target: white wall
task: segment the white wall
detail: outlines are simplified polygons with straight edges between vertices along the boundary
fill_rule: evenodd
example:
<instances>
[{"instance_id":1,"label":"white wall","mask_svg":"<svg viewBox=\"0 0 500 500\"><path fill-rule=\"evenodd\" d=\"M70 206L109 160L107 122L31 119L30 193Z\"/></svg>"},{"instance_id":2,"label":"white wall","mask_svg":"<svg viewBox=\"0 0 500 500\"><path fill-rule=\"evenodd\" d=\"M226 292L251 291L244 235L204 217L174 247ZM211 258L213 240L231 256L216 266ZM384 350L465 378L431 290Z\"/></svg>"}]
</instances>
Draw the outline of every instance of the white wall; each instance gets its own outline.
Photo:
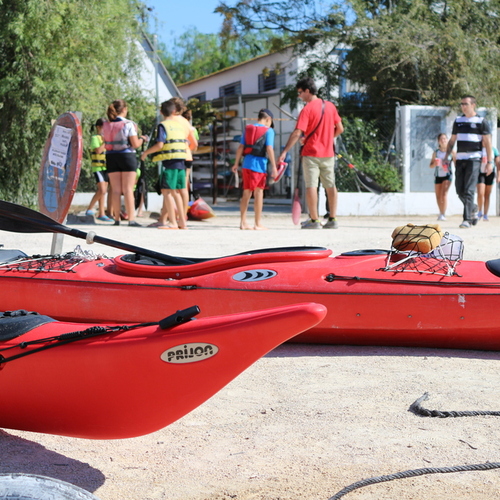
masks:
<instances>
[{"instance_id":1,"label":"white wall","mask_svg":"<svg viewBox=\"0 0 500 500\"><path fill-rule=\"evenodd\" d=\"M277 53L258 57L251 60L220 71L199 79L178 86L185 99L206 91L206 100L219 99L219 88L236 82L241 81L241 94L258 94L258 75L262 73L265 68L273 69L279 62L286 73L286 84L289 84L293 77L289 72L297 70L297 59L293 56L291 48L284 53Z\"/></svg>"},{"instance_id":2,"label":"white wall","mask_svg":"<svg viewBox=\"0 0 500 500\"><path fill-rule=\"evenodd\" d=\"M156 97L156 91L158 88L158 93L159 103L169 99L175 96L181 96L180 92L174 83L163 64L156 59L154 54L154 50L149 40L144 38L140 41L136 41L138 51L143 54L142 60L143 64L143 69L140 76L139 83L144 95L154 101ZM155 68L155 61L158 66Z\"/></svg>"}]
</instances>

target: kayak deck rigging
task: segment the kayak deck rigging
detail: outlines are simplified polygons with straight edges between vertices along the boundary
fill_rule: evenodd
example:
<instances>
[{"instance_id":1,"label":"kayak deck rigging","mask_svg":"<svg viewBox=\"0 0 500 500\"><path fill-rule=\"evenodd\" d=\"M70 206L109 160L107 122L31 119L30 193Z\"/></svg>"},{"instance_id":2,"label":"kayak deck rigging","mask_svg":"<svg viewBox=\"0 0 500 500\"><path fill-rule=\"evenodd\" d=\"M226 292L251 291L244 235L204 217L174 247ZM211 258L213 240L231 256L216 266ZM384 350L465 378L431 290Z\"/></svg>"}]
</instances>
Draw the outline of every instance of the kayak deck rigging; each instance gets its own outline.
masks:
<instances>
[{"instance_id":1,"label":"kayak deck rigging","mask_svg":"<svg viewBox=\"0 0 500 500\"><path fill-rule=\"evenodd\" d=\"M201 311L197 306L193 306L170 315L158 322L151 322L136 324L108 326L92 326L84 329L29 341L25 341L0 349L0 368L5 363L51 348L64 345L78 340L90 338L106 334L115 334L139 328L158 325L162 331L192 320ZM39 326L56 321L55 319L33 312L19 310L0 313L0 341L6 341L19 337ZM18 348L23 349L21 353L5 358L1 352ZM28 347L44 344L40 347L25 351Z\"/></svg>"}]
</instances>

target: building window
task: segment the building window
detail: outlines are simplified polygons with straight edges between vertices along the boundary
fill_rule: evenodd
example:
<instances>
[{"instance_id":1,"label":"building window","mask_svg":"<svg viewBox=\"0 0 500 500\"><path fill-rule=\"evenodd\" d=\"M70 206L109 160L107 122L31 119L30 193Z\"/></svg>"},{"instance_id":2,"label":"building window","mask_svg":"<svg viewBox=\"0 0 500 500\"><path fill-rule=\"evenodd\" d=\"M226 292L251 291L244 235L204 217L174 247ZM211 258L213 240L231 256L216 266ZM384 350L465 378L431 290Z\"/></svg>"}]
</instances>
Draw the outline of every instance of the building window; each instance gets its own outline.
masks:
<instances>
[{"instance_id":1,"label":"building window","mask_svg":"<svg viewBox=\"0 0 500 500\"><path fill-rule=\"evenodd\" d=\"M285 82L285 72L283 71L276 73L275 71L271 71L265 75L263 73L258 75L258 92L261 93L277 89L279 89L284 86Z\"/></svg>"},{"instance_id":2,"label":"building window","mask_svg":"<svg viewBox=\"0 0 500 500\"><path fill-rule=\"evenodd\" d=\"M241 81L233 83L220 87L219 90L219 97L223 97L233 95L241 95Z\"/></svg>"},{"instance_id":3,"label":"building window","mask_svg":"<svg viewBox=\"0 0 500 500\"><path fill-rule=\"evenodd\" d=\"M207 101L206 100L206 92L204 92L194 95L188 97L188 101L190 99L197 99L201 102Z\"/></svg>"}]
</instances>

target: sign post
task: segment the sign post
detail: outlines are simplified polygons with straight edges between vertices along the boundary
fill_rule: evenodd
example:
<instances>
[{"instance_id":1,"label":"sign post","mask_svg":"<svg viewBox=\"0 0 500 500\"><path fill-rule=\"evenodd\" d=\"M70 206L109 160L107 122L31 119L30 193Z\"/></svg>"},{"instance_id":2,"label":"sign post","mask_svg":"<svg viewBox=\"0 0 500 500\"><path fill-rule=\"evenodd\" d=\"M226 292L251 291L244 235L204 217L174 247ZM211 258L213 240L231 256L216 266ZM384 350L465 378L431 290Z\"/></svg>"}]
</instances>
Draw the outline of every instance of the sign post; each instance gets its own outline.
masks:
<instances>
[{"instance_id":1,"label":"sign post","mask_svg":"<svg viewBox=\"0 0 500 500\"><path fill-rule=\"evenodd\" d=\"M50 217L60 223L64 223L77 187L81 168L83 148L82 130L80 121L81 113L68 112L59 116L52 126L50 133L45 144L39 177L38 202L40 212ZM62 251L63 234L54 234L51 251L53 255Z\"/></svg>"}]
</instances>

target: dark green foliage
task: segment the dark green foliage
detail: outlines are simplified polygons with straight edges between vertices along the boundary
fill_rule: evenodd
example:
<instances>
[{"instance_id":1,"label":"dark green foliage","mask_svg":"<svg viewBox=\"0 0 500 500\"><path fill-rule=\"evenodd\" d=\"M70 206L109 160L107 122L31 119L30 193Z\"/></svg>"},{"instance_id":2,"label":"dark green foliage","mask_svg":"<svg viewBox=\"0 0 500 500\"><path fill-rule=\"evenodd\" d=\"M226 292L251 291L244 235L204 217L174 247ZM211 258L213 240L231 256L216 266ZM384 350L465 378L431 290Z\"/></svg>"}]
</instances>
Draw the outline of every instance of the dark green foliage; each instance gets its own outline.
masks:
<instances>
[{"instance_id":1,"label":"dark green foliage","mask_svg":"<svg viewBox=\"0 0 500 500\"><path fill-rule=\"evenodd\" d=\"M108 103L117 98L123 98L133 103L130 107L132 120L135 114L146 114L144 101L136 97L139 93L136 74L138 66L137 51L131 42L138 37L139 27L136 20L138 3L134 0L0 0L1 16L0 35L0 131L2 138L0 145L0 198L34 206L37 195L37 181L43 147L51 126L51 121L66 111L82 111L85 138L89 137L91 124L99 117L103 117Z\"/></svg>"},{"instance_id":2,"label":"dark green foliage","mask_svg":"<svg viewBox=\"0 0 500 500\"><path fill-rule=\"evenodd\" d=\"M375 121L366 121L360 118L350 118L343 116L343 122L345 130L341 137L339 152L343 155L360 170L367 174L388 192L397 192L402 190L402 180L396 165L396 159L393 150L387 151L388 143L380 140L380 128ZM350 169L343 172L341 177L343 181L338 186L339 190L352 191L353 181L355 173Z\"/></svg>"}]
</instances>

